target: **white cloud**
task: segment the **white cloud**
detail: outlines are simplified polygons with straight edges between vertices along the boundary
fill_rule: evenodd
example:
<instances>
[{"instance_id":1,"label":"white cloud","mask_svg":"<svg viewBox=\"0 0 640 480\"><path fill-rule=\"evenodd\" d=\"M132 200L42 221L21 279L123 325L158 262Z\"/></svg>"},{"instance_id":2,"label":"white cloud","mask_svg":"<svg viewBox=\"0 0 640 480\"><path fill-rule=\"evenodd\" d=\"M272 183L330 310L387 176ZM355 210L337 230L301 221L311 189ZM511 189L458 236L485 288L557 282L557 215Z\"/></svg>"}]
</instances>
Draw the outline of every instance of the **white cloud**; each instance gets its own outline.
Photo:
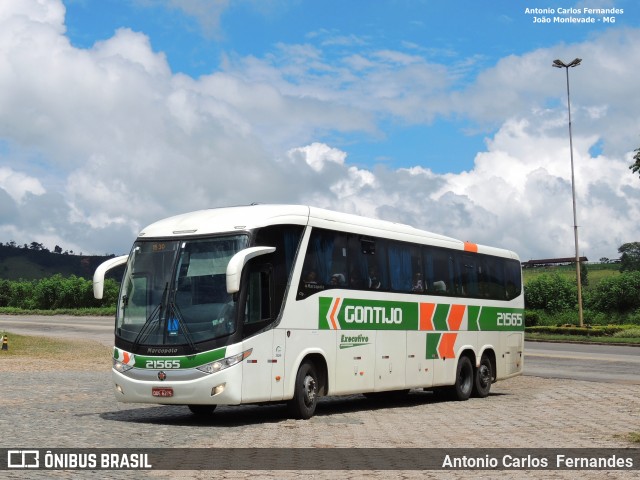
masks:
<instances>
[{"instance_id":1,"label":"white cloud","mask_svg":"<svg viewBox=\"0 0 640 480\"><path fill-rule=\"evenodd\" d=\"M198 78L172 73L162 52L154 52L148 37L125 28L89 49L74 48L65 36L64 8L58 0L0 3L0 136L3 165L0 169L0 236L21 243L46 239L76 251L123 254L142 226L167 215L213 206L257 202L299 202L403 222L467 240L515 249L524 257L571 256L573 244L566 102L562 72L550 67L552 58L584 56L583 65L571 71L578 214L582 251L592 259L616 256L617 245L640 239L640 184L627 168L638 139L640 99L636 94L635 73L640 67L640 30L622 30L595 37L583 44L536 51L503 59L464 89L453 93L462 63L452 67L431 63L417 55L391 51L350 50L331 62L313 45L281 45L264 58L228 56L220 70ZM426 123L441 115L457 115L487 126L486 150L478 153L470 171L440 175L422 166L397 170L350 162L348 142L338 142L343 133L381 134L383 122ZM208 4L195 1L188 5L194 12ZM595 144L602 145L602 153L588 153ZM210 24L215 27L219 17L214 11ZM223 10L226 1L210 5Z\"/></svg>"},{"instance_id":2,"label":"white cloud","mask_svg":"<svg viewBox=\"0 0 640 480\"><path fill-rule=\"evenodd\" d=\"M29 193L36 195L41 195L45 193L45 190L39 180L23 173L14 171L12 169L4 167L0 167L0 189L4 190L16 203L21 203L26 195Z\"/></svg>"},{"instance_id":3,"label":"white cloud","mask_svg":"<svg viewBox=\"0 0 640 480\"><path fill-rule=\"evenodd\" d=\"M332 162L339 165L344 165L346 153L321 143L316 142L314 143L303 147L299 147L292 149L287 153L289 157L294 159L299 156L305 162L316 172L321 172L327 162Z\"/></svg>"}]
</instances>

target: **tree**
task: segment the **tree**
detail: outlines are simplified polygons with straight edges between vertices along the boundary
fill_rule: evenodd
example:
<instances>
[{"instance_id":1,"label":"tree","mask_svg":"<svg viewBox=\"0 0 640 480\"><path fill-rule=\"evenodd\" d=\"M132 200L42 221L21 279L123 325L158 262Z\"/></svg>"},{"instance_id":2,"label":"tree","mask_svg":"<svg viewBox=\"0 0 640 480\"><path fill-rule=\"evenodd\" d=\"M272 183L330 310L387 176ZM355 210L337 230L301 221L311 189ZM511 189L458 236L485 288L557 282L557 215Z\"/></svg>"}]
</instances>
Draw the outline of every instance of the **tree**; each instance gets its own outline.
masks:
<instances>
[{"instance_id":1,"label":"tree","mask_svg":"<svg viewBox=\"0 0 640 480\"><path fill-rule=\"evenodd\" d=\"M633 158L635 162L635 163L629 166L633 173L638 173L640 176L640 148L639 148L635 150L636 153Z\"/></svg>"},{"instance_id":2,"label":"tree","mask_svg":"<svg viewBox=\"0 0 640 480\"><path fill-rule=\"evenodd\" d=\"M588 269L586 264L581 262L580 263L580 281L582 286L587 286L589 285L588 276Z\"/></svg>"},{"instance_id":3,"label":"tree","mask_svg":"<svg viewBox=\"0 0 640 480\"><path fill-rule=\"evenodd\" d=\"M640 270L640 242L632 242L621 245L618 249L618 251L621 255L620 259L621 263L620 270L621 272L628 271L635 271Z\"/></svg>"}]
</instances>

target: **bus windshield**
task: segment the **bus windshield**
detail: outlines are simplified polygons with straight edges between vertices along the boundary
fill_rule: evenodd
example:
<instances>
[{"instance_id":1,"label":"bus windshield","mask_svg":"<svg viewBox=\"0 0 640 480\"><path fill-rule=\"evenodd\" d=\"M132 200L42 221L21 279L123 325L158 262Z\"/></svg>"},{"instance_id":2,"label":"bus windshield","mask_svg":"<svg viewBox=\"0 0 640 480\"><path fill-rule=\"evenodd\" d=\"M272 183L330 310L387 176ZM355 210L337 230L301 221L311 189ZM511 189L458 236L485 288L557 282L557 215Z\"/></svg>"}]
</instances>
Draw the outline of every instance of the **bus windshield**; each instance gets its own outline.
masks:
<instances>
[{"instance_id":1,"label":"bus windshield","mask_svg":"<svg viewBox=\"0 0 640 480\"><path fill-rule=\"evenodd\" d=\"M116 335L126 341L139 345L189 345L194 351L196 343L213 340L232 334L236 329L236 302L226 289L226 266L234 254L248 246L248 238L245 234L204 239L176 241L139 241L134 244L124 276L116 320Z\"/></svg>"}]
</instances>

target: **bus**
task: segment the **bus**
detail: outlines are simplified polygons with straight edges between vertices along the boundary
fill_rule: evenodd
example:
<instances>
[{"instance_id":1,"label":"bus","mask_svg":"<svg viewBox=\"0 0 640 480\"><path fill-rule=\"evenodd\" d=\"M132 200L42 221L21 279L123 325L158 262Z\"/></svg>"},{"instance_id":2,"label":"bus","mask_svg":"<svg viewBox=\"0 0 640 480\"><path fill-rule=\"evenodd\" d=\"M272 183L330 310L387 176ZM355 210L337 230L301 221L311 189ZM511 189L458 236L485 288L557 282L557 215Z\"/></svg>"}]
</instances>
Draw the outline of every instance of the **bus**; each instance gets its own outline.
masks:
<instances>
[{"instance_id":1,"label":"bus","mask_svg":"<svg viewBox=\"0 0 640 480\"><path fill-rule=\"evenodd\" d=\"M458 400L488 396L492 383L523 373L524 309L521 266L517 255L510 251L458 240L397 223L299 205L252 205L202 210L161 220L141 230L128 255L114 258L97 267L93 280L95 298L102 298L105 271L126 263L117 303L112 375L115 398L121 402L186 405L194 414L208 415L219 405L276 402L286 403L292 418L307 419L314 415L319 396L362 394L373 398L406 393L413 389L435 390Z\"/></svg>"}]
</instances>

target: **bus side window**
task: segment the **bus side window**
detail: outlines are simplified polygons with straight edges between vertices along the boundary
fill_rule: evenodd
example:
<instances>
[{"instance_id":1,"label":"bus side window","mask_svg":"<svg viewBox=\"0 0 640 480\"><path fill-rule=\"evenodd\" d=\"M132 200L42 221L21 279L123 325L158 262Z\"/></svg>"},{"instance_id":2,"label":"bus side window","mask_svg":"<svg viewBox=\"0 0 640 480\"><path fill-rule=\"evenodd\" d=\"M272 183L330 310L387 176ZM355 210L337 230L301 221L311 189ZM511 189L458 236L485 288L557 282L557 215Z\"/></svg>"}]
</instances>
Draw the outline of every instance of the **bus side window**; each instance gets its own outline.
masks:
<instances>
[{"instance_id":1,"label":"bus side window","mask_svg":"<svg viewBox=\"0 0 640 480\"><path fill-rule=\"evenodd\" d=\"M478 269L475 258L471 255L462 254L458 257L458 261L460 274L460 280L462 288L462 295L467 296L478 297Z\"/></svg>"},{"instance_id":2,"label":"bus side window","mask_svg":"<svg viewBox=\"0 0 640 480\"><path fill-rule=\"evenodd\" d=\"M347 234L314 228L311 234L305 257L303 270L299 285L297 299L302 299L328 288L344 288L347 284Z\"/></svg>"},{"instance_id":3,"label":"bus side window","mask_svg":"<svg viewBox=\"0 0 640 480\"><path fill-rule=\"evenodd\" d=\"M510 300L520 295L522 290L521 274L521 267L519 261L509 260L505 260L505 274L507 282L506 291L506 299Z\"/></svg>"},{"instance_id":4,"label":"bus side window","mask_svg":"<svg viewBox=\"0 0 640 480\"><path fill-rule=\"evenodd\" d=\"M376 245L374 240L356 235L350 235L348 239L348 251L349 269L348 282L349 288L356 289L366 289L370 288L369 283L369 265L375 263Z\"/></svg>"},{"instance_id":5,"label":"bus side window","mask_svg":"<svg viewBox=\"0 0 640 480\"><path fill-rule=\"evenodd\" d=\"M439 249L433 249L432 253L433 279L433 284L428 285L428 290L438 295L447 294L451 293L453 282L452 278L453 274L450 263L450 257L447 251Z\"/></svg>"},{"instance_id":6,"label":"bus side window","mask_svg":"<svg viewBox=\"0 0 640 480\"><path fill-rule=\"evenodd\" d=\"M424 290L424 283L422 277L420 255L420 250L418 247L398 242L389 242L388 250L389 264L389 270L392 289L399 292L409 292L422 293Z\"/></svg>"},{"instance_id":7,"label":"bus side window","mask_svg":"<svg viewBox=\"0 0 640 480\"><path fill-rule=\"evenodd\" d=\"M249 274L249 287L247 293L247 301L245 309L243 336L250 334L267 325L273 318L272 300L273 296L273 285L270 265L264 265L259 268L251 270Z\"/></svg>"}]
</instances>

